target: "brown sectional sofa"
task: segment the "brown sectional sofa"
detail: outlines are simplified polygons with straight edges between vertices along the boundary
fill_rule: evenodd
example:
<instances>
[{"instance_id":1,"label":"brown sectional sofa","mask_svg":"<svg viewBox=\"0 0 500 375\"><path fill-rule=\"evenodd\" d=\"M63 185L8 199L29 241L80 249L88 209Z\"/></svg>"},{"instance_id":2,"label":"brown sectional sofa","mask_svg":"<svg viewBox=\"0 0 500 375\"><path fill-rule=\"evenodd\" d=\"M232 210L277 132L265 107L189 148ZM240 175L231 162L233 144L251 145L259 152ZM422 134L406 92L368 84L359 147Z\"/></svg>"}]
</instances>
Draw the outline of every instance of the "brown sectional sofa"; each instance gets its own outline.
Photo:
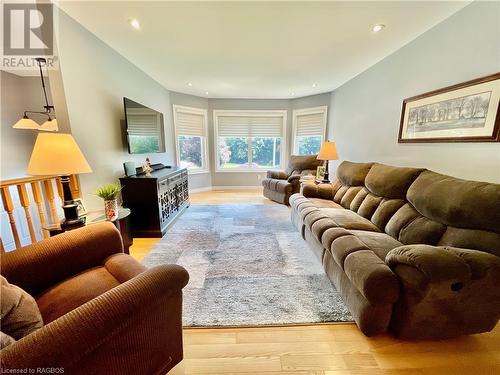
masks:
<instances>
[{"instance_id":1,"label":"brown sectional sofa","mask_svg":"<svg viewBox=\"0 0 500 375\"><path fill-rule=\"evenodd\" d=\"M488 331L494 328L500 317L500 185L483 182L468 181L417 168L401 168L375 163L354 163L345 161L337 169L337 180L332 184L304 184L300 193L292 195L290 199L292 220L310 247L322 262L326 272L352 313L360 329L369 336L390 330L395 335L406 338L443 338Z\"/></svg>"},{"instance_id":2,"label":"brown sectional sofa","mask_svg":"<svg viewBox=\"0 0 500 375\"><path fill-rule=\"evenodd\" d=\"M300 179L302 176L311 174L316 176L316 168L324 163L322 161L316 159L317 155L300 156L298 155L291 155L289 161L288 166L286 170L273 170L267 171L267 177L262 180L263 189L263 193L265 197L279 203L289 205L289 199L292 194L300 192Z\"/></svg>"}]
</instances>

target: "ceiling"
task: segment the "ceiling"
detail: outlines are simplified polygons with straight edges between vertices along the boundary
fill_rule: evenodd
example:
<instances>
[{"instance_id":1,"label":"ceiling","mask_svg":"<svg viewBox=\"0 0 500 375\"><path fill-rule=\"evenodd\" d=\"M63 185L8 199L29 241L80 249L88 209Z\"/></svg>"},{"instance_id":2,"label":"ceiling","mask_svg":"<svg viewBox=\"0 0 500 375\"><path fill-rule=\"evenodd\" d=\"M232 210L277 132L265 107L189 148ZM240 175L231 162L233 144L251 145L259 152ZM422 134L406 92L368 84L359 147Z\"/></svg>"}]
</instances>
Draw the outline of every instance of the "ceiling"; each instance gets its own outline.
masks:
<instances>
[{"instance_id":1,"label":"ceiling","mask_svg":"<svg viewBox=\"0 0 500 375\"><path fill-rule=\"evenodd\" d=\"M330 2L139 2L106 1L94 2L63 1L58 3L61 8L85 27L168 89L185 93L216 98L287 98L304 96L333 90L401 47L468 4L462 1ZM373 24L383 23L387 27L378 33L372 33ZM134 30L128 22L134 18L140 21L141 30Z\"/></svg>"}]
</instances>

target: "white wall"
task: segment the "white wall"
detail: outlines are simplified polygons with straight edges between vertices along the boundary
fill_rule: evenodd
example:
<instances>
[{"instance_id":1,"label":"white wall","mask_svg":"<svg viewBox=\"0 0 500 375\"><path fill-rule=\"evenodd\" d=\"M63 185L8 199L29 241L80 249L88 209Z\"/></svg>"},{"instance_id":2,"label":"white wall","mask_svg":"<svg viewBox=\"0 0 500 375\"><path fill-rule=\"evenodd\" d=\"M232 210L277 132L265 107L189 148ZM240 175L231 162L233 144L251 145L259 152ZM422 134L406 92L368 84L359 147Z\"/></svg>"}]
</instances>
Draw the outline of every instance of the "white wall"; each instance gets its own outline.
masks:
<instances>
[{"instance_id":1,"label":"white wall","mask_svg":"<svg viewBox=\"0 0 500 375\"><path fill-rule=\"evenodd\" d=\"M474 2L424 34L334 91L330 107L329 137L336 141L341 159L356 161L377 161L397 165L424 167L461 178L500 182L500 143L461 143L397 144L402 99L500 71L500 24L498 20L500 9L500 2ZM385 31L390 32L390 26Z\"/></svg>"},{"instance_id":2,"label":"white wall","mask_svg":"<svg viewBox=\"0 0 500 375\"><path fill-rule=\"evenodd\" d=\"M170 96L170 92L63 12L59 14L59 35L58 46L61 70L72 132L93 170L93 173L80 176L83 197L88 209L102 209L102 200L93 194L99 185L115 181L123 174L122 162L133 161L140 165L147 155L129 155L124 142L122 126L124 117L123 102L124 96L164 113L166 148L167 152L149 155L152 161L168 164L174 164L174 148Z\"/></svg>"}]
</instances>

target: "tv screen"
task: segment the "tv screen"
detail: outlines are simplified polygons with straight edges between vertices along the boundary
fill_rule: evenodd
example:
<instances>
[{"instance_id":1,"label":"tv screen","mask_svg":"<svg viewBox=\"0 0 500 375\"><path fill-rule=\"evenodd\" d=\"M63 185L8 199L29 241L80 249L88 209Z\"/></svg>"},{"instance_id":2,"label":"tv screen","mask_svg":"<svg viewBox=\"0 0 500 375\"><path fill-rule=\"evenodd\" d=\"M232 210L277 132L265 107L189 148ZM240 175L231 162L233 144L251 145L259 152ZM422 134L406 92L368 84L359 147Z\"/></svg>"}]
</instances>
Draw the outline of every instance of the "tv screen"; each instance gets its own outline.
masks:
<instances>
[{"instance_id":1,"label":"tv screen","mask_svg":"<svg viewBox=\"0 0 500 375\"><path fill-rule=\"evenodd\" d=\"M164 125L163 114L127 98L124 98L124 103L128 150L130 154L137 154L158 153L165 152Z\"/></svg>"}]
</instances>

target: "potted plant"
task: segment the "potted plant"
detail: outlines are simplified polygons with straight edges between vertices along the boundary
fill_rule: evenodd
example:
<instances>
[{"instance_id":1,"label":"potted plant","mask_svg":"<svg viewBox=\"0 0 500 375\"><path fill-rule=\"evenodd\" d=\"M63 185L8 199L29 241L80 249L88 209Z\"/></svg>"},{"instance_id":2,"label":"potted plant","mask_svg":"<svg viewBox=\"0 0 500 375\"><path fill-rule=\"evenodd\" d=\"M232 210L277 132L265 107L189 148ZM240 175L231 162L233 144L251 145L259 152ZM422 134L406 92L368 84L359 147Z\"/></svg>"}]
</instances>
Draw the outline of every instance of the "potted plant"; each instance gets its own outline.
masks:
<instances>
[{"instance_id":1,"label":"potted plant","mask_svg":"<svg viewBox=\"0 0 500 375\"><path fill-rule=\"evenodd\" d=\"M111 183L102 186L97 189L96 195L104 199L105 215L106 219L110 221L117 219L118 215L118 199L117 199L119 195L121 190L121 186L115 183Z\"/></svg>"}]
</instances>

